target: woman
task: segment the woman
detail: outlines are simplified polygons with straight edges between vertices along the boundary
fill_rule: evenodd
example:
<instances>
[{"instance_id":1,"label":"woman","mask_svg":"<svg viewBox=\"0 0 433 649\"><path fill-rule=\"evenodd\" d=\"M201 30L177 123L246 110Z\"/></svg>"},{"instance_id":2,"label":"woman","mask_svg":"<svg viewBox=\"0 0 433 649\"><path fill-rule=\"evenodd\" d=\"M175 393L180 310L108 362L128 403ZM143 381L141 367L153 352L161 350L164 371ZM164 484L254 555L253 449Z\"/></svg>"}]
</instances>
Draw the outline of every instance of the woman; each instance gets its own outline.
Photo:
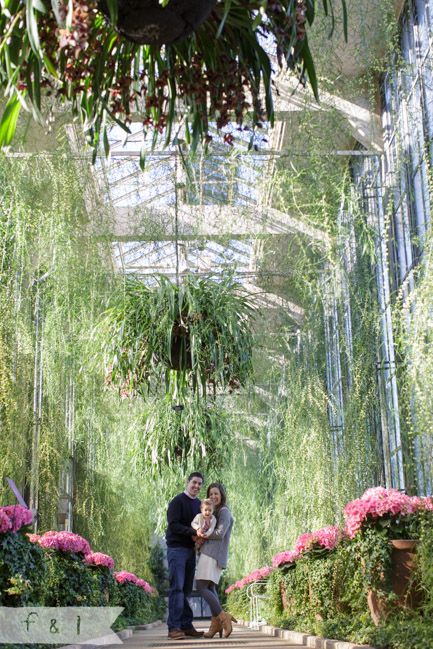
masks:
<instances>
[{"instance_id":1,"label":"woman","mask_svg":"<svg viewBox=\"0 0 433 649\"><path fill-rule=\"evenodd\" d=\"M207 490L207 497L214 504L214 514L217 520L216 526L212 534L207 537L201 548L200 557L196 574L196 584L199 594L209 604L212 615L211 626L204 636L211 639L218 631L221 638L224 629L224 636L228 637L232 631L232 621L237 621L229 614L224 612L221 607L216 589L222 570L227 567L228 550L231 532L233 524L233 518L226 503L226 493L221 483L211 483ZM197 535L202 537L206 535L199 530Z\"/></svg>"}]
</instances>

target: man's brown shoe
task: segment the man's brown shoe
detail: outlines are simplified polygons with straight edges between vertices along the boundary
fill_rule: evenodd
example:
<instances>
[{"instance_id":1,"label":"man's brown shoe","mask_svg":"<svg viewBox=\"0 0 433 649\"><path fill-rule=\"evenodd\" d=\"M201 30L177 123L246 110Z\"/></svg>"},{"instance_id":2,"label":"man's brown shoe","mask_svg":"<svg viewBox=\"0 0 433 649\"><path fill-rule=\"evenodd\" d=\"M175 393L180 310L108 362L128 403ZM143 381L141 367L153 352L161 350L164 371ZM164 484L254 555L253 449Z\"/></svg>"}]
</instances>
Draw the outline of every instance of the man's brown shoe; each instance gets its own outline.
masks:
<instances>
[{"instance_id":1,"label":"man's brown shoe","mask_svg":"<svg viewBox=\"0 0 433 649\"><path fill-rule=\"evenodd\" d=\"M183 631L186 636L195 637L201 637L204 635L204 631L198 631L194 627L187 629L183 629Z\"/></svg>"},{"instance_id":2,"label":"man's brown shoe","mask_svg":"<svg viewBox=\"0 0 433 649\"><path fill-rule=\"evenodd\" d=\"M168 632L168 639L178 640L186 638L185 632L183 630L179 629L173 629Z\"/></svg>"}]
</instances>

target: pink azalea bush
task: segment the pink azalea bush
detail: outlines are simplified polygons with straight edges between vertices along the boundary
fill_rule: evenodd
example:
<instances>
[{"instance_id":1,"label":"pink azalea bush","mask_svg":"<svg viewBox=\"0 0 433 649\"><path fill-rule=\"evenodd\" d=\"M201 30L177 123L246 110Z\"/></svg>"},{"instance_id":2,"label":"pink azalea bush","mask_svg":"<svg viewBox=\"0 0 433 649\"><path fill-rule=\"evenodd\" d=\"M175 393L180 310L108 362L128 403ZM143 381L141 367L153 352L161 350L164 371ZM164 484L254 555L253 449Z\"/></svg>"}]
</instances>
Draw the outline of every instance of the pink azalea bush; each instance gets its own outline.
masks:
<instances>
[{"instance_id":1,"label":"pink azalea bush","mask_svg":"<svg viewBox=\"0 0 433 649\"><path fill-rule=\"evenodd\" d=\"M0 507L0 532L10 531L13 533L17 532L23 525L29 525L32 521L33 516L30 510L25 508L20 505L10 505L12 506ZM6 527L6 520L5 516L8 518L10 525Z\"/></svg>"},{"instance_id":2,"label":"pink azalea bush","mask_svg":"<svg viewBox=\"0 0 433 649\"><path fill-rule=\"evenodd\" d=\"M138 586L144 589L147 593L152 594L153 594L153 590L151 586L150 586L148 582L142 579L138 579L136 583L137 585Z\"/></svg>"},{"instance_id":3,"label":"pink azalea bush","mask_svg":"<svg viewBox=\"0 0 433 649\"><path fill-rule=\"evenodd\" d=\"M381 519L395 523L400 522L400 524L409 521L410 516L419 511L429 509L433 510L432 498L412 497L408 496L393 488L376 487L369 489L358 499L352 501L347 504L344 511L346 516L345 533L352 539L361 528L363 524L375 524Z\"/></svg>"},{"instance_id":4,"label":"pink azalea bush","mask_svg":"<svg viewBox=\"0 0 433 649\"><path fill-rule=\"evenodd\" d=\"M278 554L274 556L272 564L274 568L276 568L281 565L292 563L295 559L300 554L294 550L290 551L286 551Z\"/></svg>"},{"instance_id":5,"label":"pink azalea bush","mask_svg":"<svg viewBox=\"0 0 433 649\"><path fill-rule=\"evenodd\" d=\"M118 583L124 583L130 581L134 583L137 583L138 579L136 575L132 573L125 571L114 572L115 579L116 579Z\"/></svg>"},{"instance_id":6,"label":"pink azalea bush","mask_svg":"<svg viewBox=\"0 0 433 649\"><path fill-rule=\"evenodd\" d=\"M314 534L310 533L305 533L298 537L297 541L295 542L294 551L300 554L304 552L308 549L314 544L315 540Z\"/></svg>"},{"instance_id":7,"label":"pink azalea bush","mask_svg":"<svg viewBox=\"0 0 433 649\"><path fill-rule=\"evenodd\" d=\"M11 521L9 517L3 510L3 508L0 508L0 533L3 533L10 530L12 526L12 525Z\"/></svg>"},{"instance_id":8,"label":"pink azalea bush","mask_svg":"<svg viewBox=\"0 0 433 649\"><path fill-rule=\"evenodd\" d=\"M311 533L305 533L298 538L296 542L293 550L285 551L274 556L272 564L274 568L291 563L305 552L317 546L330 550L335 548L342 534L337 526L328 526Z\"/></svg>"},{"instance_id":9,"label":"pink azalea bush","mask_svg":"<svg viewBox=\"0 0 433 649\"><path fill-rule=\"evenodd\" d=\"M261 568L254 571L247 576L233 584L224 591L227 595L235 589L241 589L249 583L255 582L264 579L270 575L273 570L273 568L269 566L266 566Z\"/></svg>"},{"instance_id":10,"label":"pink azalea bush","mask_svg":"<svg viewBox=\"0 0 433 649\"><path fill-rule=\"evenodd\" d=\"M88 556L92 552L89 543L84 538L71 532L63 531L59 532L53 531L48 531L38 538L34 539L36 543L37 541L42 548L51 548L65 552L70 551L76 553L81 553Z\"/></svg>"},{"instance_id":11,"label":"pink azalea bush","mask_svg":"<svg viewBox=\"0 0 433 649\"><path fill-rule=\"evenodd\" d=\"M109 569L113 569L114 565L114 560L108 555L98 552L93 552L85 556L85 561L88 566L92 565L108 567Z\"/></svg>"}]
</instances>

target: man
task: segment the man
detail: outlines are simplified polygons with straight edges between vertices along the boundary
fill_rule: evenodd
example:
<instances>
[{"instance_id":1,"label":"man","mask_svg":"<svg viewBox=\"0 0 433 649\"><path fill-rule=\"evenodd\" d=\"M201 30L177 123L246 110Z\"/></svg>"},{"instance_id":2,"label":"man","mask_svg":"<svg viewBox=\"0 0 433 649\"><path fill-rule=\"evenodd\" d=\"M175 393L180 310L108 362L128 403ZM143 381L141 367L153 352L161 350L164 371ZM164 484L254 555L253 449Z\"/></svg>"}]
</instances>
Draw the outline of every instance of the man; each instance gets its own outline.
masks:
<instances>
[{"instance_id":1,"label":"man","mask_svg":"<svg viewBox=\"0 0 433 649\"><path fill-rule=\"evenodd\" d=\"M191 595L195 570L196 555L194 551L194 542L203 543L205 539L198 539L196 532L191 526L191 522L200 511L201 501L196 497L202 488L203 476L198 472L192 472L188 478L186 490L176 496L169 504L167 514L168 526L166 535L169 576L170 582L168 604L168 638L178 640L189 636L200 637L204 634L193 627L193 613L187 598Z\"/></svg>"}]
</instances>

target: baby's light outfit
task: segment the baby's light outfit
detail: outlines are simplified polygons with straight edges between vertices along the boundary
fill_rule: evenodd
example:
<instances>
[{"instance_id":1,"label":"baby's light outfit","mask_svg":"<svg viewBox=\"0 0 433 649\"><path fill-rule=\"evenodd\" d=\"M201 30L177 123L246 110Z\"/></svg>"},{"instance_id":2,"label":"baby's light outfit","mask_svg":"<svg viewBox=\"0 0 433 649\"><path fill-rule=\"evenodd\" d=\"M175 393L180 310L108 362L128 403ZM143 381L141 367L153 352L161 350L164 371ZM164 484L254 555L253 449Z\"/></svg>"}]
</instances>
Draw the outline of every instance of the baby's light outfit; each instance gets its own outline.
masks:
<instances>
[{"instance_id":1,"label":"baby's light outfit","mask_svg":"<svg viewBox=\"0 0 433 649\"><path fill-rule=\"evenodd\" d=\"M191 527L196 530L200 529L205 533L207 537L211 535L215 528L216 523L216 519L214 515L206 519L201 513L196 515L191 524ZM194 547L195 552L198 554L200 553L200 545L196 543Z\"/></svg>"}]
</instances>

